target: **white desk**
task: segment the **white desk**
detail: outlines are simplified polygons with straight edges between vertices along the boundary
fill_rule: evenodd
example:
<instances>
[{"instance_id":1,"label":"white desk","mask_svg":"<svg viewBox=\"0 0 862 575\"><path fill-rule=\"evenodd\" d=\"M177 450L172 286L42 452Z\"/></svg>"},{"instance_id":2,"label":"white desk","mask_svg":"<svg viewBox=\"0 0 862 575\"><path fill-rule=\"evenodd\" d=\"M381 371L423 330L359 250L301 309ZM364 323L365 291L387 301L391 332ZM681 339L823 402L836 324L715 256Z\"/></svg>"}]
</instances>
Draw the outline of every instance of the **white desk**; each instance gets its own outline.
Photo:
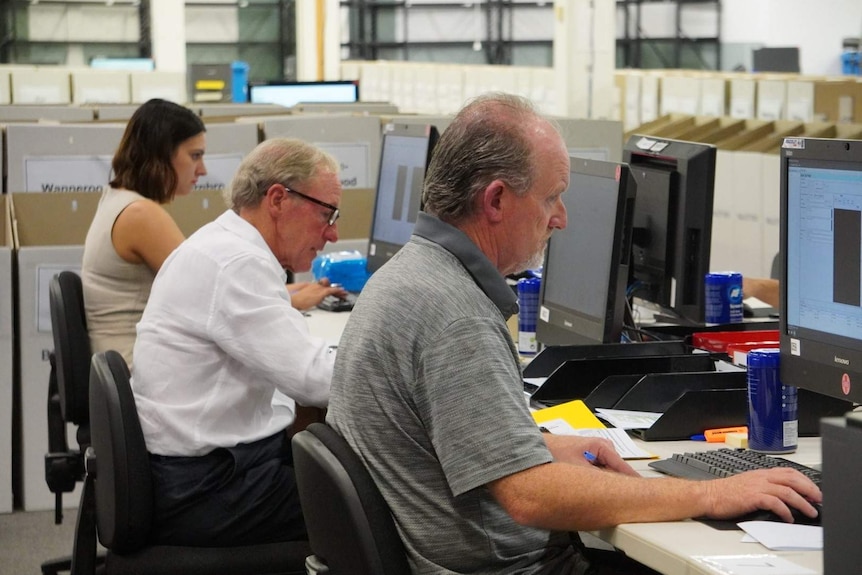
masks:
<instances>
[{"instance_id":1,"label":"white desk","mask_svg":"<svg viewBox=\"0 0 862 575\"><path fill-rule=\"evenodd\" d=\"M332 312L320 310L316 308L305 312L307 322L311 333L316 336L324 338L331 345L337 345L350 314L349 312Z\"/></svg>"},{"instance_id":2,"label":"white desk","mask_svg":"<svg viewBox=\"0 0 862 575\"><path fill-rule=\"evenodd\" d=\"M823 551L800 551L782 552L772 551L758 543L742 543L742 530L720 531L694 520L676 522L629 524L594 532L596 536L622 550L632 558L666 575L690 575L694 574L715 575L715 571L694 560L694 556L773 554L818 573L823 574ZM721 448L725 444L684 441L664 442L643 442L636 440L638 445L664 459L675 453ZM820 464L820 438L801 438L797 453L781 456L807 465ZM657 477L662 475L648 467L649 460L631 462L634 468L646 476Z\"/></svg>"},{"instance_id":3,"label":"white desk","mask_svg":"<svg viewBox=\"0 0 862 575\"><path fill-rule=\"evenodd\" d=\"M809 551L779 552L771 551L758 543L742 543L742 530L719 531L697 521L688 520L679 522L628 524L595 532L596 536L627 553L632 558L666 575L715 575L716 572L695 561L692 556L701 556L763 554L775 554L820 574L824 573L822 551ZM350 314L313 310L308 313L307 322L312 333L324 338L335 346ZM662 442L645 442L634 440L645 450L662 458L670 457L674 453L720 448L725 444L684 441ZM783 457L808 465L820 464L820 438L801 438L797 452ZM633 467L645 476L658 477L662 475L648 467L649 460L632 461Z\"/></svg>"}]
</instances>

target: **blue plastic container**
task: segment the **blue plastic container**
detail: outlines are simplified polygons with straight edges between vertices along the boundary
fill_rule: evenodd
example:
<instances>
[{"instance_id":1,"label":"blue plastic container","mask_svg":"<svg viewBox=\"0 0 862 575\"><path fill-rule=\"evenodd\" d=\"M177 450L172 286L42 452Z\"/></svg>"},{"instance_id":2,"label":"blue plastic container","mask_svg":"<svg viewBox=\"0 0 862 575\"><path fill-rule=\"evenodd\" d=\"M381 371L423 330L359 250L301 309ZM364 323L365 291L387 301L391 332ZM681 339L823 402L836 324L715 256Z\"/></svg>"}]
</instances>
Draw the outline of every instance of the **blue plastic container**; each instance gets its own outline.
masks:
<instances>
[{"instance_id":1,"label":"blue plastic container","mask_svg":"<svg viewBox=\"0 0 862 575\"><path fill-rule=\"evenodd\" d=\"M248 101L248 80L249 66L246 62L240 61L235 61L231 63L232 79L232 102L244 103Z\"/></svg>"},{"instance_id":2,"label":"blue plastic container","mask_svg":"<svg viewBox=\"0 0 862 575\"><path fill-rule=\"evenodd\" d=\"M361 291L368 279L366 268L367 259L357 251L344 251L319 255L312 261L312 273L316 281L326 277L333 284L340 284L346 291L357 293Z\"/></svg>"},{"instance_id":3,"label":"blue plastic container","mask_svg":"<svg viewBox=\"0 0 862 575\"><path fill-rule=\"evenodd\" d=\"M751 450L766 453L777 454L793 452L798 448L798 412L797 387L782 385L779 375L780 350L774 348L750 350L747 357L747 373L749 409L748 420L748 445Z\"/></svg>"}]
</instances>

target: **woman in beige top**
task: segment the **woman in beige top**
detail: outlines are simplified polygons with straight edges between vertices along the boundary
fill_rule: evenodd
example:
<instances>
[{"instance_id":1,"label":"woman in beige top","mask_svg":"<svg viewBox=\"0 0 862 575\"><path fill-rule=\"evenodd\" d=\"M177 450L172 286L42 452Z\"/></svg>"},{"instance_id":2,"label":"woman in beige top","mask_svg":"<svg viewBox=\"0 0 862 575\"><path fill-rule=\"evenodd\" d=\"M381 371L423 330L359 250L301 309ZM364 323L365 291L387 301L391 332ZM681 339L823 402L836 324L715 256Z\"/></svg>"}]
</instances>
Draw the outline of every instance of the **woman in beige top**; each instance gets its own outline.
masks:
<instances>
[{"instance_id":1,"label":"woman in beige top","mask_svg":"<svg viewBox=\"0 0 862 575\"><path fill-rule=\"evenodd\" d=\"M184 235L163 206L177 197L191 193L199 177L207 174L203 159L206 145L204 123L189 109L166 100L153 99L140 106L130 119L112 162L113 178L105 189L86 238L82 267L82 279L85 310L92 351L118 350L131 367L136 328L149 296L153 280L165 259L184 239ZM293 306L302 309L314 306L329 294L344 295L343 289L331 287L325 279L317 283L289 285Z\"/></svg>"},{"instance_id":2,"label":"woman in beige top","mask_svg":"<svg viewBox=\"0 0 862 575\"><path fill-rule=\"evenodd\" d=\"M204 123L191 110L168 101L153 99L140 106L129 121L112 162L113 178L105 189L85 241L82 269L82 281L87 322L93 353L115 348L131 364L136 327L148 298L153 279L166 258L184 239L182 232L163 206L178 196L190 194L199 178L207 173L203 160L206 144Z\"/></svg>"}]
</instances>

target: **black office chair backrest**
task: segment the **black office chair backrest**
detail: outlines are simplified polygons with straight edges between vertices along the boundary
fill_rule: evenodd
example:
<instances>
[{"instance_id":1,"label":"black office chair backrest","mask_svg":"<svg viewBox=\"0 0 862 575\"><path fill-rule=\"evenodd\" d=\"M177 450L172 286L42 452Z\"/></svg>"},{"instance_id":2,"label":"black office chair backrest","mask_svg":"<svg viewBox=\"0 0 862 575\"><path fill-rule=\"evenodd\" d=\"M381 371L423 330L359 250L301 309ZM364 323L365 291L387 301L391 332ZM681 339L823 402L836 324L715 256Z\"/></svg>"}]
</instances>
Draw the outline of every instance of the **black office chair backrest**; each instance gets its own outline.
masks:
<instances>
[{"instance_id":1,"label":"black office chair backrest","mask_svg":"<svg viewBox=\"0 0 862 575\"><path fill-rule=\"evenodd\" d=\"M92 448L96 459L95 501L99 540L107 548L116 553L131 553L146 545L152 523L153 492L149 459L130 384L129 369L121 355L114 350L93 355L90 376L89 406Z\"/></svg>"},{"instance_id":2,"label":"black office chair backrest","mask_svg":"<svg viewBox=\"0 0 862 575\"><path fill-rule=\"evenodd\" d=\"M405 551L389 508L363 463L349 445L334 429L323 423L312 423L303 431L294 436L292 442L298 488L312 550L317 559L325 564L332 575L397 575L410 573Z\"/></svg>"},{"instance_id":3,"label":"black office chair backrest","mask_svg":"<svg viewBox=\"0 0 862 575\"><path fill-rule=\"evenodd\" d=\"M62 415L64 420L79 426L86 425L89 420L88 393L91 351L85 313L81 278L75 272L63 271L52 278L49 288L49 301L51 316L57 379Z\"/></svg>"}]
</instances>

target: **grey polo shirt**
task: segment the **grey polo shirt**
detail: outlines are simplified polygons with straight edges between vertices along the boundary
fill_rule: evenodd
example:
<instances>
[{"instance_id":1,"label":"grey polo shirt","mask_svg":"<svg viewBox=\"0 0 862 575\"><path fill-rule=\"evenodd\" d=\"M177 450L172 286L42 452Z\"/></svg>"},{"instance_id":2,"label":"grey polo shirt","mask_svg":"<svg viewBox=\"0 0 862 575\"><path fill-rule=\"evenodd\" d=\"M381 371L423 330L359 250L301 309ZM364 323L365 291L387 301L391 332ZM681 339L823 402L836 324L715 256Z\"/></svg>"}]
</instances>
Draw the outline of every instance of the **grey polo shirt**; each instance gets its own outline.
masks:
<instances>
[{"instance_id":1,"label":"grey polo shirt","mask_svg":"<svg viewBox=\"0 0 862 575\"><path fill-rule=\"evenodd\" d=\"M484 487L489 482L552 460L524 400L520 362L505 321L517 308L515 295L488 259L460 230L422 212L409 243L373 275L359 297L339 344L327 421L344 436L363 460L392 510L415 573L578 573L583 566L565 534L524 527L514 522Z\"/></svg>"}]
</instances>

